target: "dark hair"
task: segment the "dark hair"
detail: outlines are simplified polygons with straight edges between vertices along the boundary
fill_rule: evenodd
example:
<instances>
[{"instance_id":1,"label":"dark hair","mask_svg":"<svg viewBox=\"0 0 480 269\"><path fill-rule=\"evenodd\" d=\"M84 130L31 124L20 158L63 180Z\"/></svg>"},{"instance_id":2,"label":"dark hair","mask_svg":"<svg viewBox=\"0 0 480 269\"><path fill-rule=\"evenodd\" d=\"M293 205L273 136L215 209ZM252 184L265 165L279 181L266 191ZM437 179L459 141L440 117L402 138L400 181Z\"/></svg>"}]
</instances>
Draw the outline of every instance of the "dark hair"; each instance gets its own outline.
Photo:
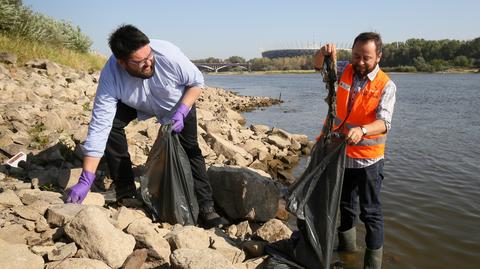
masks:
<instances>
[{"instance_id":1,"label":"dark hair","mask_svg":"<svg viewBox=\"0 0 480 269\"><path fill-rule=\"evenodd\" d=\"M130 55L140 48L150 43L149 39L146 35L133 25L121 25L109 36L109 45L111 50L113 54L116 58L125 60L132 56Z\"/></svg>"},{"instance_id":2,"label":"dark hair","mask_svg":"<svg viewBox=\"0 0 480 269\"><path fill-rule=\"evenodd\" d=\"M382 51L382 41L381 37L379 33L371 32L364 32L360 34L355 38L352 48L353 48L357 42L365 43L366 42L370 41L374 41L376 48L377 55L378 53L379 55Z\"/></svg>"}]
</instances>

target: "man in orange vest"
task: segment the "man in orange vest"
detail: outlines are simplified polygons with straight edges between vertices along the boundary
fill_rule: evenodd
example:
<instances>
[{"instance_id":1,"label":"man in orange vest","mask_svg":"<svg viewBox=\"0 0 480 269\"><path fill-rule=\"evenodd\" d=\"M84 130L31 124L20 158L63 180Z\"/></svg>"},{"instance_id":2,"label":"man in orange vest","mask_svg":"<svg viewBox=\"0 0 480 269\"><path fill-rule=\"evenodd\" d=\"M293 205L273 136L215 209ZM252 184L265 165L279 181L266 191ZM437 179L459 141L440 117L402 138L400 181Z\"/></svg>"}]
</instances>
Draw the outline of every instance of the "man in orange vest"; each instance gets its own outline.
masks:
<instances>
[{"instance_id":1,"label":"man in orange vest","mask_svg":"<svg viewBox=\"0 0 480 269\"><path fill-rule=\"evenodd\" d=\"M395 98L396 87L392 80L380 69L378 64L381 58L382 41L379 33L365 32L355 38L352 50L352 61L345 68L339 79L337 94L337 111L333 128L344 133L348 139L346 165L340 205L341 219L338 233L339 237L339 250L351 252L356 250L356 218L359 197L360 211L360 219L364 222L366 230L366 249L364 257L364 268L381 268L383 252L384 221L381 209L380 194L381 185L383 178L384 152L387 132L390 130ZM315 54L315 68L322 70L325 56L336 57L336 49L334 44L326 44Z\"/></svg>"}]
</instances>

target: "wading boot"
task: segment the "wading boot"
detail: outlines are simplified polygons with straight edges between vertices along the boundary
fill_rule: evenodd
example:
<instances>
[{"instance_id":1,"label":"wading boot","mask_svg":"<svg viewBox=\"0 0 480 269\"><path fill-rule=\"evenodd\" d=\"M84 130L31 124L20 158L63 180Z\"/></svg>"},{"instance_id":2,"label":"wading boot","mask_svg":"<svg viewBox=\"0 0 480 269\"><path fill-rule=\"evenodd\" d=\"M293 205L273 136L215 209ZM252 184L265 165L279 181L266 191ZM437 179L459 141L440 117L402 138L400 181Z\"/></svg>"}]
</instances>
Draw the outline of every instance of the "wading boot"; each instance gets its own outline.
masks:
<instances>
[{"instance_id":1,"label":"wading boot","mask_svg":"<svg viewBox=\"0 0 480 269\"><path fill-rule=\"evenodd\" d=\"M338 247L338 251L347 252L354 252L357 250L356 245L356 228L355 227L343 232L338 232L339 243Z\"/></svg>"},{"instance_id":2,"label":"wading boot","mask_svg":"<svg viewBox=\"0 0 480 269\"><path fill-rule=\"evenodd\" d=\"M220 228L228 226L230 223L228 220L220 216L215 210L213 206L212 206L205 208L201 208L199 214L199 225L205 229L209 229L215 227Z\"/></svg>"},{"instance_id":3,"label":"wading boot","mask_svg":"<svg viewBox=\"0 0 480 269\"><path fill-rule=\"evenodd\" d=\"M373 250L366 248L364 259L364 269L380 269L382 265L383 249L383 247L378 248L380 249Z\"/></svg>"},{"instance_id":4,"label":"wading boot","mask_svg":"<svg viewBox=\"0 0 480 269\"><path fill-rule=\"evenodd\" d=\"M104 197L106 203L112 203L121 201L123 199L131 198L135 198L137 194L136 188L134 184L134 183L126 185L122 185L116 186L115 183L112 183L111 187L107 190L103 192L100 192Z\"/></svg>"}]
</instances>

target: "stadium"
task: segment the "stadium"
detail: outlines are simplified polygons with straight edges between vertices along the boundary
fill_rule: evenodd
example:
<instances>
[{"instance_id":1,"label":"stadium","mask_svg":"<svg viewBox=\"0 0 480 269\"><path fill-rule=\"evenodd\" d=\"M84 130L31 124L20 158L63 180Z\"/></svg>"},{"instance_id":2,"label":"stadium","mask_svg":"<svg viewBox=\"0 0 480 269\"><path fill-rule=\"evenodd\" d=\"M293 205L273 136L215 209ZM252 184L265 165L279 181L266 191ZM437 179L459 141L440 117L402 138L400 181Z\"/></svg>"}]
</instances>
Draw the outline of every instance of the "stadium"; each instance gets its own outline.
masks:
<instances>
[{"instance_id":1,"label":"stadium","mask_svg":"<svg viewBox=\"0 0 480 269\"><path fill-rule=\"evenodd\" d=\"M292 57L307 56L312 56L319 49L279 49L275 50L269 50L262 52L262 57L273 59L274 58Z\"/></svg>"}]
</instances>

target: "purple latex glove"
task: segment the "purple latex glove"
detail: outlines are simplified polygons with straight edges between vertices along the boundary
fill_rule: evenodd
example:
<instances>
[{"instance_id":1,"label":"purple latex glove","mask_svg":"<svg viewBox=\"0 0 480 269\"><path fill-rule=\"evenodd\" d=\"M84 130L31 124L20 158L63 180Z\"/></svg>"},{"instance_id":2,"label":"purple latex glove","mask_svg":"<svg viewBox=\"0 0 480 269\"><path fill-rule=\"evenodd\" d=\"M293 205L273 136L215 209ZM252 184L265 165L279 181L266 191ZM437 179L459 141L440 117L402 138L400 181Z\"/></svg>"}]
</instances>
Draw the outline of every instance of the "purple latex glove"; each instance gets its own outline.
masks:
<instances>
[{"instance_id":1,"label":"purple latex glove","mask_svg":"<svg viewBox=\"0 0 480 269\"><path fill-rule=\"evenodd\" d=\"M182 103L178 108L174 114L172 118L173 125L172 126L172 130L177 133L179 133L183 130L184 126L184 120L187 115L189 112L189 107L186 105Z\"/></svg>"},{"instance_id":2,"label":"purple latex glove","mask_svg":"<svg viewBox=\"0 0 480 269\"><path fill-rule=\"evenodd\" d=\"M68 197L66 201L68 203L78 203L78 204L82 203L90 189L95 179L95 174L84 170L83 169L78 182L78 183L71 187L70 190Z\"/></svg>"}]
</instances>

